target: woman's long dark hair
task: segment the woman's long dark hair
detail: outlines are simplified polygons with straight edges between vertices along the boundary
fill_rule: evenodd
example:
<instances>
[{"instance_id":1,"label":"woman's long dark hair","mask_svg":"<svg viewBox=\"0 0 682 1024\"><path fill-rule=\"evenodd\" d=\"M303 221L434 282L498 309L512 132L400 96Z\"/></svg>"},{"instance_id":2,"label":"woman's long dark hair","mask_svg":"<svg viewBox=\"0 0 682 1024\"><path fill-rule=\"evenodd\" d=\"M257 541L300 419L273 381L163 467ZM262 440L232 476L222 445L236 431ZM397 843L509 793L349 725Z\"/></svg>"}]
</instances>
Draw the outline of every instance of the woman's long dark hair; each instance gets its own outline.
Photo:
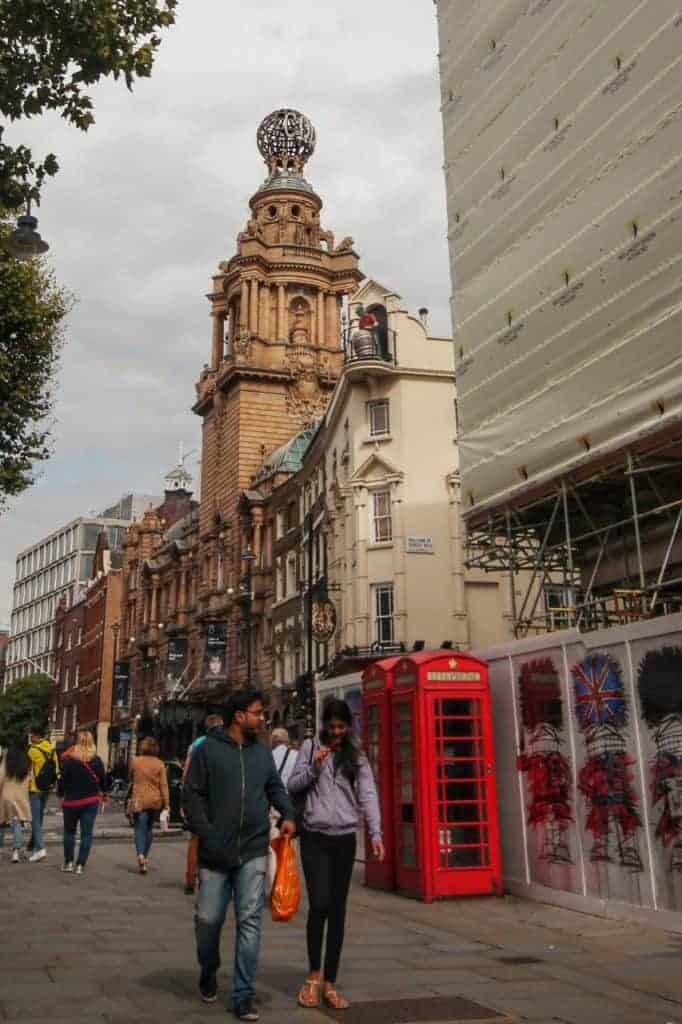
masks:
<instances>
[{"instance_id":1,"label":"woman's long dark hair","mask_svg":"<svg viewBox=\"0 0 682 1024\"><path fill-rule=\"evenodd\" d=\"M24 781L30 771L31 763L27 753L20 745L14 744L7 749L4 761L6 777L15 779L18 781Z\"/></svg>"},{"instance_id":2,"label":"woman's long dark hair","mask_svg":"<svg viewBox=\"0 0 682 1024\"><path fill-rule=\"evenodd\" d=\"M354 785L358 776L359 750L353 734L353 718L351 710L346 701L333 697L327 697L323 703L322 716L322 728L320 734L320 740L325 746L331 741L326 728L327 724L333 720L343 721L349 728L339 747L334 753L334 768L336 772L341 772Z\"/></svg>"}]
</instances>

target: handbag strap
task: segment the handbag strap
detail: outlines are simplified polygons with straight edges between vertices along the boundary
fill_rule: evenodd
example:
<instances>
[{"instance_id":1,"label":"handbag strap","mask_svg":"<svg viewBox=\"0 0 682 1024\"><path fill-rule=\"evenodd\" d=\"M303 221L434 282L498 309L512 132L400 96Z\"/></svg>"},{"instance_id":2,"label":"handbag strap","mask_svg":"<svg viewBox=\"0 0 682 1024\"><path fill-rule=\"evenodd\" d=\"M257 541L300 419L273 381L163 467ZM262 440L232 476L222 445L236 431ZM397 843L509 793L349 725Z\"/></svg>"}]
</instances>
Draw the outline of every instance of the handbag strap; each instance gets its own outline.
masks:
<instances>
[{"instance_id":1,"label":"handbag strap","mask_svg":"<svg viewBox=\"0 0 682 1024\"><path fill-rule=\"evenodd\" d=\"M283 757L282 762L277 770L280 777L281 778L285 766L289 756L291 752L291 747L288 747L285 754L284 759Z\"/></svg>"},{"instance_id":2,"label":"handbag strap","mask_svg":"<svg viewBox=\"0 0 682 1024\"><path fill-rule=\"evenodd\" d=\"M81 762L91 777L96 783L100 792L101 792L101 784L100 780L98 776L91 767L88 762L83 761Z\"/></svg>"}]
</instances>

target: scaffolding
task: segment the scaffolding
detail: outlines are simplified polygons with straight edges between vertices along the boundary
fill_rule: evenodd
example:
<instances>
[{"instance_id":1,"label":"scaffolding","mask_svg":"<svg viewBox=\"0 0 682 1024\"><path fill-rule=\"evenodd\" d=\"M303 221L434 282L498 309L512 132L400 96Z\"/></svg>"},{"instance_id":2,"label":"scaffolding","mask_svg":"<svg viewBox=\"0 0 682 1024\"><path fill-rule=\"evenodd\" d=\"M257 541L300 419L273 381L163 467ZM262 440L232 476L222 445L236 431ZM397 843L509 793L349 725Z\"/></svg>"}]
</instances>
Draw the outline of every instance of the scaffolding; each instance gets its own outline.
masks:
<instances>
[{"instance_id":1,"label":"scaffolding","mask_svg":"<svg viewBox=\"0 0 682 1024\"><path fill-rule=\"evenodd\" d=\"M484 571L509 573L515 636L520 637L567 628L590 631L682 610L682 424L677 429L657 438L649 438L592 463L589 459L573 472L511 499L505 506L488 512L473 511L467 518L467 565Z\"/></svg>"}]
</instances>

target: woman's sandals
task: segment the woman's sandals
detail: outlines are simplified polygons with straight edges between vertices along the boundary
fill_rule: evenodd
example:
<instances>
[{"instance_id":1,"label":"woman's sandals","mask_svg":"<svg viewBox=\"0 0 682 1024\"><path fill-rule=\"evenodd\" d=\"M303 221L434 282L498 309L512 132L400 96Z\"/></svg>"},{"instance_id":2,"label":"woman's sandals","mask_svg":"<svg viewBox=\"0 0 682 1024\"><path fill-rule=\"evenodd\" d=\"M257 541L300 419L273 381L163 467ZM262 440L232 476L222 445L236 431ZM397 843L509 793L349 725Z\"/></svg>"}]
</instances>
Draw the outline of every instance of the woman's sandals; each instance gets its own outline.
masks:
<instances>
[{"instance_id":1,"label":"woman's sandals","mask_svg":"<svg viewBox=\"0 0 682 1024\"><path fill-rule=\"evenodd\" d=\"M319 1006L320 1000L320 996L321 980L308 978L304 982L299 991L297 1000L299 1005L306 1008L313 1008Z\"/></svg>"},{"instance_id":2,"label":"woman's sandals","mask_svg":"<svg viewBox=\"0 0 682 1024\"><path fill-rule=\"evenodd\" d=\"M350 1003L333 988L326 990L323 994L323 1001L330 1009L337 1010L344 1010L349 1008Z\"/></svg>"}]
</instances>

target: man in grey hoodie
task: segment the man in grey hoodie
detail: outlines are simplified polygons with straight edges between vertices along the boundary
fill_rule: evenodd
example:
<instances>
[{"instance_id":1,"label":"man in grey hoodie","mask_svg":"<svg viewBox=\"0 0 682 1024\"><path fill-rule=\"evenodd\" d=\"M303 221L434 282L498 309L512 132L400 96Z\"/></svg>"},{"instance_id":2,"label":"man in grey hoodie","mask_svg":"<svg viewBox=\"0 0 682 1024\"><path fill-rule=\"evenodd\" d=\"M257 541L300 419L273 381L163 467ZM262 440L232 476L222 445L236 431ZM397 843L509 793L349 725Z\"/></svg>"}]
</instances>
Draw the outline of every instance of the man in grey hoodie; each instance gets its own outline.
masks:
<instances>
[{"instance_id":1,"label":"man in grey hoodie","mask_svg":"<svg viewBox=\"0 0 682 1024\"><path fill-rule=\"evenodd\" d=\"M239 1020L258 1021L259 1015L253 1004L253 988L259 953L269 832L269 808L274 806L283 819L281 835L294 836L293 808L275 766L271 750L257 739L265 714L261 692L254 690L242 690L230 698L226 729L209 732L192 757L183 789L183 805L188 828L199 837L199 890L195 918L197 952L201 971L199 988L202 1001L213 1002L217 999L217 972L220 965L220 936L230 899L234 899L237 928L232 996L234 1013Z\"/></svg>"}]
</instances>

